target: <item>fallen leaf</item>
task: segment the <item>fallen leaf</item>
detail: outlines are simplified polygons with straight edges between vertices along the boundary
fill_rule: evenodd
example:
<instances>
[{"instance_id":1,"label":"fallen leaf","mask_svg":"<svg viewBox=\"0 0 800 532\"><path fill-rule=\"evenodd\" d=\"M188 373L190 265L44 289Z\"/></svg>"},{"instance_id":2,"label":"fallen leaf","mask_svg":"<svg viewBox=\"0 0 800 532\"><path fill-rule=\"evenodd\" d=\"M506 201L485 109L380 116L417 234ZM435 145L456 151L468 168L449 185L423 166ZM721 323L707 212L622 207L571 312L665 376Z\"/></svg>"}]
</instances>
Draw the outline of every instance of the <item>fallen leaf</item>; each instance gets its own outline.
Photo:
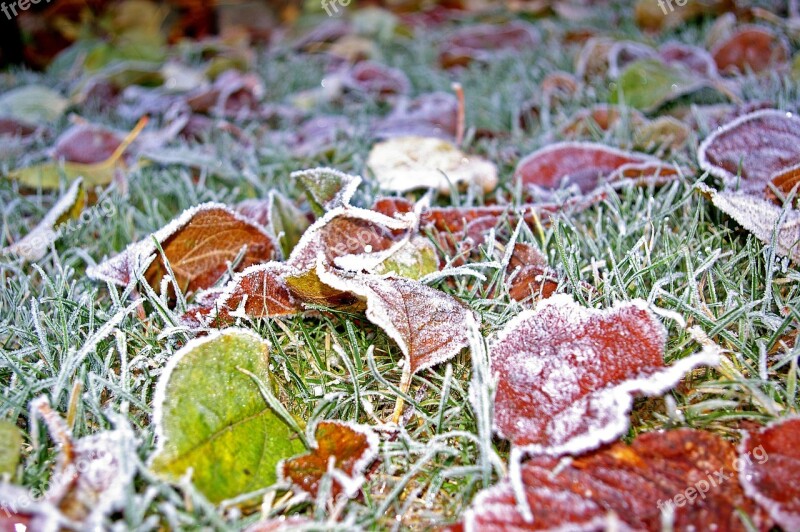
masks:
<instances>
[{"instance_id":1,"label":"fallen leaf","mask_svg":"<svg viewBox=\"0 0 800 532\"><path fill-rule=\"evenodd\" d=\"M545 193L572 185L584 194L593 190L604 181L611 181L612 176L626 165L636 165L647 169L650 176L655 178L676 173L674 167L655 158L644 154L627 152L596 143L580 142L560 142L542 148L521 159L515 171L515 176L523 185ZM643 171L639 176L645 176Z\"/></svg>"},{"instance_id":2,"label":"fallen leaf","mask_svg":"<svg viewBox=\"0 0 800 532\"><path fill-rule=\"evenodd\" d=\"M789 257L796 262L800 260L800 211L789 208L785 210L769 201L751 194L742 192L735 192L717 191L703 184L699 184L695 187L704 195L710 198L713 204L719 209L727 214L766 245L772 245L774 237L775 252L781 256Z\"/></svg>"},{"instance_id":3,"label":"fallen leaf","mask_svg":"<svg viewBox=\"0 0 800 532\"><path fill-rule=\"evenodd\" d=\"M186 102L193 111L232 118L245 118L255 111L264 95L265 89L261 80L255 73L243 73L234 69L224 72L216 78L211 87L198 89L187 96Z\"/></svg>"},{"instance_id":4,"label":"fallen leaf","mask_svg":"<svg viewBox=\"0 0 800 532\"><path fill-rule=\"evenodd\" d=\"M268 195L269 209L269 215L268 224L279 243L284 257L288 257L305 232L311 224L306 213L302 211L290 200L275 190L271 190Z\"/></svg>"},{"instance_id":5,"label":"fallen leaf","mask_svg":"<svg viewBox=\"0 0 800 532\"><path fill-rule=\"evenodd\" d=\"M36 189L54 190L59 188L62 175L70 182L82 177L86 187L103 186L113 182L119 171L123 172L127 167L123 158L124 153L146 125L148 121L147 117L143 117L107 159L101 162L92 164L86 164L70 162L58 163L44 163L14 170L8 173L8 177L17 181L25 187Z\"/></svg>"},{"instance_id":6,"label":"fallen leaf","mask_svg":"<svg viewBox=\"0 0 800 532\"><path fill-rule=\"evenodd\" d=\"M778 170L771 176L770 181L773 185L785 195L789 195L795 188L800 181L800 162L786 169Z\"/></svg>"},{"instance_id":7,"label":"fallen leaf","mask_svg":"<svg viewBox=\"0 0 800 532\"><path fill-rule=\"evenodd\" d=\"M315 168L301 171L292 172L291 177L298 182L304 190L313 211L320 217L331 210L348 205L361 182L360 177L344 173L331 168Z\"/></svg>"},{"instance_id":8,"label":"fallen leaf","mask_svg":"<svg viewBox=\"0 0 800 532\"><path fill-rule=\"evenodd\" d=\"M59 415L52 410L47 397L42 396L31 402L31 412L44 420L52 438L58 444L59 452L56 466L44 499L59 511L60 516L89 529L100 528L106 515L121 508L124 503L127 489L132 481L136 469L135 462L131 457L136 451L135 435L125 419L114 415L115 429L99 432L73 441L71 432Z\"/></svg>"},{"instance_id":9,"label":"fallen leaf","mask_svg":"<svg viewBox=\"0 0 800 532\"><path fill-rule=\"evenodd\" d=\"M0 420L0 477L7 475L11 478L15 477L20 458L21 447L23 443L22 434L17 425L9 421L4 420Z\"/></svg>"},{"instance_id":10,"label":"fallen leaf","mask_svg":"<svg viewBox=\"0 0 800 532\"><path fill-rule=\"evenodd\" d=\"M11 254L16 255L27 261L34 262L42 259L46 254L49 248L60 236L58 226L71 219L77 218L83 210L86 203L86 197L82 178L78 178L73 182L65 193L43 218L31 231L18 241L8 246L2 250L3 254Z\"/></svg>"},{"instance_id":11,"label":"fallen leaf","mask_svg":"<svg viewBox=\"0 0 800 532\"><path fill-rule=\"evenodd\" d=\"M513 477L479 493L464 516L465 530L602 530L610 528L630 530L704 530L717 529L743 531L752 529L739 513L744 511L754 518L756 528L769 528L765 519L745 496L736 481L736 452L734 446L711 432L689 429L664 431L639 435L630 446L621 442L566 463L552 457L536 456L524 463Z\"/></svg>"},{"instance_id":12,"label":"fallen leaf","mask_svg":"<svg viewBox=\"0 0 800 532\"><path fill-rule=\"evenodd\" d=\"M226 285L215 301L209 305L205 305L208 309L206 322L221 325L225 324L237 317L260 318L290 316L303 312L301 301L297 299L285 280L285 276L298 273L284 263L274 262L267 262L253 265L236 274Z\"/></svg>"},{"instance_id":13,"label":"fallen leaf","mask_svg":"<svg viewBox=\"0 0 800 532\"><path fill-rule=\"evenodd\" d=\"M466 155L450 142L437 138L413 137L397 137L374 144L368 156L367 163L381 189L396 192L403 192L423 188L432 188L447 194L453 187L477 185L485 192L491 192L498 184L498 169L492 162L477 156Z\"/></svg>"},{"instance_id":14,"label":"fallen leaf","mask_svg":"<svg viewBox=\"0 0 800 532\"><path fill-rule=\"evenodd\" d=\"M510 22L510 23L494 25L486 24L468 26L457 31L445 39L440 46L439 59L440 65L444 68L469 65L472 61L491 61L498 53L506 51L531 50L535 48L541 40L536 30L524 22Z\"/></svg>"},{"instance_id":15,"label":"fallen leaf","mask_svg":"<svg viewBox=\"0 0 800 532\"><path fill-rule=\"evenodd\" d=\"M310 119L296 129L289 142L292 153L298 158L312 158L324 154L331 154L335 152L337 141L350 137L353 133L353 124L349 118L342 116L319 115Z\"/></svg>"},{"instance_id":16,"label":"fallen leaf","mask_svg":"<svg viewBox=\"0 0 800 532\"><path fill-rule=\"evenodd\" d=\"M560 280L555 271L550 268L546 257L537 249L530 245L522 243L516 243L506 270L507 275L506 286L510 296L513 300L521 302L533 297L548 298L554 294L558 287Z\"/></svg>"},{"instance_id":17,"label":"fallen leaf","mask_svg":"<svg viewBox=\"0 0 800 532\"><path fill-rule=\"evenodd\" d=\"M331 496L335 501L341 494L350 499L357 494L363 483L365 470L377 456L378 444L378 437L369 427L338 421L322 421L317 424L315 432L315 441L309 453L285 460L278 465L279 478L290 482L309 495L312 500L316 499L322 481L326 474L330 474L332 482Z\"/></svg>"},{"instance_id":18,"label":"fallen leaf","mask_svg":"<svg viewBox=\"0 0 800 532\"><path fill-rule=\"evenodd\" d=\"M800 450L796 444L800 435L800 420L796 416L778 420L760 430L746 433L739 447L740 458L739 481L746 495L755 500L783 530L800 530L800 487L796 481L800 472Z\"/></svg>"},{"instance_id":19,"label":"fallen leaf","mask_svg":"<svg viewBox=\"0 0 800 532\"><path fill-rule=\"evenodd\" d=\"M636 148L649 152L656 149L665 148L677 150L685 145L691 133L690 129L682 122L670 116L663 116L639 125L634 131L634 144Z\"/></svg>"},{"instance_id":20,"label":"fallen leaf","mask_svg":"<svg viewBox=\"0 0 800 532\"><path fill-rule=\"evenodd\" d=\"M785 39L766 27L748 26L740 29L728 38L718 44L712 49L711 53L719 71L728 74L741 74L751 71L757 73L773 71L778 67L788 64L790 56L789 48Z\"/></svg>"},{"instance_id":21,"label":"fallen leaf","mask_svg":"<svg viewBox=\"0 0 800 532\"><path fill-rule=\"evenodd\" d=\"M57 139L52 152L53 158L58 161L62 160L82 164L94 164L103 162L112 156L124 139L115 132L104 127L92 124L82 123L73 126L67 130Z\"/></svg>"},{"instance_id":22,"label":"fallen leaf","mask_svg":"<svg viewBox=\"0 0 800 532\"><path fill-rule=\"evenodd\" d=\"M151 470L166 480L176 483L191 467L193 484L213 503L268 486L277 481L276 468L279 461L303 451L304 444L282 418L272 410L253 378L242 370L256 376L268 387L270 380L268 343L251 331L243 329L228 329L223 331L211 331L208 336L190 341L172 357L157 385L153 418L158 446L150 461Z\"/></svg>"},{"instance_id":23,"label":"fallen leaf","mask_svg":"<svg viewBox=\"0 0 800 532\"><path fill-rule=\"evenodd\" d=\"M439 261L437 249L428 238L421 236L414 236L406 243L394 251L368 273L380 275L393 274L397 276L417 280L429 274L439 270ZM355 260L352 260L350 270L355 271L352 267L358 267L360 257L354 256ZM343 257L335 263L340 267L345 267L342 260L347 257Z\"/></svg>"},{"instance_id":24,"label":"fallen leaf","mask_svg":"<svg viewBox=\"0 0 800 532\"><path fill-rule=\"evenodd\" d=\"M0 95L0 116L14 119L33 124L44 124L53 123L61 117L69 105L69 101L55 91L47 87L39 85L26 85L11 90Z\"/></svg>"},{"instance_id":25,"label":"fallen leaf","mask_svg":"<svg viewBox=\"0 0 800 532\"><path fill-rule=\"evenodd\" d=\"M638 26L646 30L655 31L673 29L695 18L703 16L711 16L733 11L733 2L729 0L693 0L682 5L663 2L664 6L653 0L637 0L634 10L634 18Z\"/></svg>"},{"instance_id":26,"label":"fallen leaf","mask_svg":"<svg viewBox=\"0 0 800 532\"><path fill-rule=\"evenodd\" d=\"M677 384L685 374L700 365L713 365L718 362L716 354L702 353L685 358L668 367L663 362L666 331L644 301L621 303L608 310L587 309L574 302L570 296L557 294L539 303L535 309L521 313L498 334L490 349L493 369L499 375L495 403L495 429L498 435L531 452L553 455L586 451L616 439L627 431L634 394L658 395Z\"/></svg>"},{"instance_id":27,"label":"fallen leaf","mask_svg":"<svg viewBox=\"0 0 800 532\"><path fill-rule=\"evenodd\" d=\"M378 121L372 128L376 138L381 139L412 136L441 138L450 141L455 141L457 130L458 103L456 98L453 94L440 92L422 94L413 100L401 100L388 116Z\"/></svg>"},{"instance_id":28,"label":"fallen leaf","mask_svg":"<svg viewBox=\"0 0 800 532\"><path fill-rule=\"evenodd\" d=\"M614 129L619 126L637 128L646 123L647 120L642 113L635 109L621 108L615 105L599 104L590 108L577 111L558 131L561 135L569 139L575 139L583 137L592 136L598 132L605 132Z\"/></svg>"},{"instance_id":29,"label":"fallen leaf","mask_svg":"<svg viewBox=\"0 0 800 532\"><path fill-rule=\"evenodd\" d=\"M410 89L410 82L402 70L385 66L371 61L362 61L352 67L345 78L345 84L349 89L363 93L377 99L386 99L390 97L394 97L408 93Z\"/></svg>"},{"instance_id":30,"label":"fallen leaf","mask_svg":"<svg viewBox=\"0 0 800 532\"><path fill-rule=\"evenodd\" d=\"M410 384L411 376L422 370L450 359L469 345L467 334L467 320L472 311L463 303L449 295L412 279L337 271L321 263L317 268L317 275L323 283L338 290L352 293L366 301L366 316L373 323L383 329L390 338L397 344L404 356L403 376L400 385L401 390L406 391ZM398 402L393 421L398 422L402 407L402 402Z\"/></svg>"},{"instance_id":31,"label":"fallen leaf","mask_svg":"<svg viewBox=\"0 0 800 532\"><path fill-rule=\"evenodd\" d=\"M769 181L776 173L800 163L800 119L789 112L771 109L756 111L737 118L715 131L702 142L698 149L697 158L702 169L723 180L726 188L736 189L762 196Z\"/></svg>"},{"instance_id":32,"label":"fallen leaf","mask_svg":"<svg viewBox=\"0 0 800 532\"><path fill-rule=\"evenodd\" d=\"M246 249L236 269L241 270L249 266L270 260L277 249L274 239L261 226L238 214L221 204L206 203L187 210L161 229L144 239L130 245L118 255L87 269L87 274L90 278L124 286L130 282L136 273L152 256L157 256L144 272L144 279L155 289L168 272L164 257L168 262L175 276L174 280L182 291L194 291L210 287L228 270L229 265L242 251ZM163 258L158 251L155 242L163 249Z\"/></svg>"},{"instance_id":33,"label":"fallen leaf","mask_svg":"<svg viewBox=\"0 0 800 532\"><path fill-rule=\"evenodd\" d=\"M716 63L710 53L704 49L699 47L675 41L671 41L660 46L658 54L662 61L668 64L680 65L684 67L688 70L696 74L710 79L715 78L718 74Z\"/></svg>"},{"instance_id":34,"label":"fallen leaf","mask_svg":"<svg viewBox=\"0 0 800 532\"><path fill-rule=\"evenodd\" d=\"M642 59L629 64L621 73L609 97L611 103L629 106L651 114L662 107L679 99L689 99L694 102L713 103L728 101L728 97L717 90L716 85L683 68L666 64L659 59Z\"/></svg>"}]
</instances>

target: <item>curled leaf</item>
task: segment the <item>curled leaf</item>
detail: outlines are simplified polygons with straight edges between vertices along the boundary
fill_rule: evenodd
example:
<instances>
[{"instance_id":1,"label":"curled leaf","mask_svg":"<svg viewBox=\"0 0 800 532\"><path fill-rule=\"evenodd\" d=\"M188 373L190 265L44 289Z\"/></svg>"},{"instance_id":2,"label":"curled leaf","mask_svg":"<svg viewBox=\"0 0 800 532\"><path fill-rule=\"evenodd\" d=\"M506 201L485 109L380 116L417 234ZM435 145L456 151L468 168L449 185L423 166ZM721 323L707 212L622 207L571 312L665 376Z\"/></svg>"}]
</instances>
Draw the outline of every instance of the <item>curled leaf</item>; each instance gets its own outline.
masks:
<instances>
[{"instance_id":1,"label":"curled leaf","mask_svg":"<svg viewBox=\"0 0 800 532\"><path fill-rule=\"evenodd\" d=\"M756 111L737 118L717 130L706 138L698 148L698 160L702 169L723 180L727 188L738 188L744 191L762 195L768 182L775 174L800 162L800 120L791 113L772 109Z\"/></svg>"},{"instance_id":2,"label":"curled leaf","mask_svg":"<svg viewBox=\"0 0 800 532\"><path fill-rule=\"evenodd\" d=\"M168 271L164 259L168 261L176 282L182 291L193 291L210 287L226 272L231 261L244 251L238 266L239 271L251 265L270 260L277 248L272 237L261 226L234 212L222 204L206 203L185 211L166 226L140 241L130 245L121 253L87 270L87 275L91 278L126 286L138 270L153 256L157 256L145 270L144 278L152 287L157 287ZM163 251L163 256L158 252L156 241Z\"/></svg>"},{"instance_id":3,"label":"curled leaf","mask_svg":"<svg viewBox=\"0 0 800 532\"><path fill-rule=\"evenodd\" d=\"M376 457L378 446L378 437L369 427L338 421L322 421L317 424L315 432L315 440L309 453L288 459L278 464L278 472L281 479L289 481L315 499L324 476L330 473L332 481L331 497L335 499L342 495L349 498L355 496L363 483L365 470Z\"/></svg>"},{"instance_id":4,"label":"curled leaf","mask_svg":"<svg viewBox=\"0 0 800 532\"><path fill-rule=\"evenodd\" d=\"M36 226L26 235L16 242L3 249L3 254L14 254L28 261L34 262L42 259L46 254L49 248L59 237L58 226L71 219L77 218L85 207L86 199L82 177L74 180L65 193Z\"/></svg>"},{"instance_id":5,"label":"curled leaf","mask_svg":"<svg viewBox=\"0 0 800 532\"><path fill-rule=\"evenodd\" d=\"M642 300L624 303L605 311L583 308L566 295L554 295L542 301L534 310L521 313L501 331L491 348L492 364L499 377L495 406L495 430L514 444L536 452L554 455L581 452L614 440L626 432L629 424L628 416L635 393L658 395L677 384L687 372L700 365L717 364L717 355L700 353L681 360L669 367L664 366L663 359L666 331Z\"/></svg>"}]
</instances>

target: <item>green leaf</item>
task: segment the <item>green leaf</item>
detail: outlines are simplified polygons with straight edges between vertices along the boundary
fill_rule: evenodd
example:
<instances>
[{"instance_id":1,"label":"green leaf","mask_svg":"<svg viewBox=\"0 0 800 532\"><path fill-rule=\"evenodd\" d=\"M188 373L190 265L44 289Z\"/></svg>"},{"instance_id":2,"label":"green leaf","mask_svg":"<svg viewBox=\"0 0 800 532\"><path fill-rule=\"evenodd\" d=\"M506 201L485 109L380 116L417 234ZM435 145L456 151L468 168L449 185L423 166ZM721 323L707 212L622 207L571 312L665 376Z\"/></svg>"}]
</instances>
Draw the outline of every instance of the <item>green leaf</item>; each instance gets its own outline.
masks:
<instances>
[{"instance_id":1,"label":"green leaf","mask_svg":"<svg viewBox=\"0 0 800 532\"><path fill-rule=\"evenodd\" d=\"M686 71L679 68L667 65L658 60L652 59L643 59L633 63L626 68L620 76L615 87L610 96L610 102L616 104L622 104L648 112L656 111L660 107L674 100L694 94L702 94L704 99L709 99L709 89L718 96L723 96L710 86L708 81L700 79Z\"/></svg>"},{"instance_id":2,"label":"green leaf","mask_svg":"<svg viewBox=\"0 0 800 532\"><path fill-rule=\"evenodd\" d=\"M154 419L159 447L151 461L152 471L171 481L177 481L191 467L194 485L213 503L271 485L276 481L276 466L279 461L304 451L303 443L291 428L270 408L250 373L269 386L269 354L267 342L251 331L233 328L191 341L175 354L159 382L156 395Z\"/></svg>"},{"instance_id":3,"label":"green leaf","mask_svg":"<svg viewBox=\"0 0 800 532\"><path fill-rule=\"evenodd\" d=\"M9 474L13 476L16 470L20 457L20 449L23 442L21 433L16 425L8 421L0 420L0 475Z\"/></svg>"},{"instance_id":4,"label":"green leaf","mask_svg":"<svg viewBox=\"0 0 800 532\"><path fill-rule=\"evenodd\" d=\"M439 270L439 262L436 248L429 239L418 235L396 251L378 266L373 273L381 275L389 273L393 273L399 276L417 280L429 274Z\"/></svg>"},{"instance_id":5,"label":"green leaf","mask_svg":"<svg viewBox=\"0 0 800 532\"><path fill-rule=\"evenodd\" d=\"M360 177L351 175L329 168L317 168L294 172L290 175L296 179L304 190L310 205L316 215L321 216L328 211L341 206L348 205L351 198L361 181Z\"/></svg>"},{"instance_id":6,"label":"green leaf","mask_svg":"<svg viewBox=\"0 0 800 532\"><path fill-rule=\"evenodd\" d=\"M62 116L69 104L68 100L52 89L38 85L27 85L9 91L0 96L0 116L15 118L22 121L37 124L53 122Z\"/></svg>"}]
</instances>

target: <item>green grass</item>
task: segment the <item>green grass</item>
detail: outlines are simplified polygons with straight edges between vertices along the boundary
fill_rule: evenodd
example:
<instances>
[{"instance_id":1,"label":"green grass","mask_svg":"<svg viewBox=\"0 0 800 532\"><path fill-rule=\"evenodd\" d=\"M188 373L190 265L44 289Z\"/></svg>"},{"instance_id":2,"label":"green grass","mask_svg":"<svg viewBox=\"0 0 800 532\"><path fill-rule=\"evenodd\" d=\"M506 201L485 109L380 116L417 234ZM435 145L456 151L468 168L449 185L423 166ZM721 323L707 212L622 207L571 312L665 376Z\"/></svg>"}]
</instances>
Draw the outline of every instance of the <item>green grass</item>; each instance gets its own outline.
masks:
<instances>
[{"instance_id":1,"label":"green grass","mask_svg":"<svg viewBox=\"0 0 800 532\"><path fill-rule=\"evenodd\" d=\"M196 180L185 167L145 168L130 174L128 194L115 188L103 193L117 207L115 216L95 218L59 241L39 263L24 265L4 257L0 265L0 417L16 421L26 434L19 483L40 490L47 485L57 451L44 430L34 431L29 419L28 402L42 394L49 395L56 410L65 415L74 398L74 435L79 437L112 427L107 412L123 412L137 433L139 469L123 510L108 519L125 528L238 528L258 520L261 501L271 515L305 514L324 521L335 515L346 528L428 527L456 520L478 490L501 477L510 446L487 433L487 413L469 403L470 378L475 378L486 405L487 367L479 349L415 376L407 402L417 411L396 438L383 438L379 465L363 491L368 495L337 508L287 501L279 485L244 498L246 510L212 507L188 485L170 486L153 477L144 465L155 447L151 417L155 384L169 357L192 336L155 291L139 289L147 315L143 321L130 306L133 294L86 279L85 268L155 230L185 208L209 200L228 202L262 196L274 186L295 199L301 196L287 178L290 171L324 164L362 175L369 147L368 120L388 110L375 104L352 102L345 105L323 104L315 113L346 113L359 131L355 138L339 142L333 156L299 161L267 144L247 153L225 134L214 132L208 140L222 158L242 170L243 179L222 179L208 172ZM797 408L797 353L793 340L800 313L799 272L693 192L693 183L707 177L697 173L661 189L632 188L610 193L607 200L579 214L558 219L539 234L523 227L519 239L539 245L565 279L563 288L588 304L602 306L637 297L684 317L688 327L697 326L725 350L726 363L719 370L701 369L664 398L638 399L627 440L642 432L677 426L704 428L736 440L740 421L764 421ZM399 348L363 316L332 310L317 317L258 321L249 325L273 343L272 360L280 397L293 413L307 420L330 418L377 424L390 417L401 373ZM513 193L509 180L517 158L555 138L553 130L520 131L514 113L551 70L571 70L576 47L542 46L457 75L467 94L469 126L510 132L509 139L476 141L468 148L497 162L501 169L501 192ZM448 90L453 77L435 68L435 34L380 45L384 61L407 72L416 92ZM271 101L282 101L294 92L317 86L324 67L318 58L298 58L279 50L262 54L258 66ZM55 194L22 195L12 182L0 181L3 245L28 231L57 199ZM485 336L497 331L523 308L506 295L494 299L486 286L459 279L436 286L461 298L480 315ZM748 83L747 97L785 105L798 95L777 79ZM666 361L673 361L700 349L684 326L665 318L669 333ZM600 86L554 110L553 123L558 123L577 109L605 98L609 88ZM707 23L660 37L700 42ZM624 146L631 132L618 130L597 140ZM10 72L1 79L6 87L40 76ZM367 183L355 198L358 205L369 205L377 192ZM3 171L33 160L33 149L19 158L0 161ZM490 286L502 286L503 272L485 267ZM502 247L487 243L482 250L486 261L497 259ZM102 327L115 317L120 320L112 334L96 339ZM564 29L558 24L536 22L546 36ZM506 242L513 229L506 224L498 229L497 242ZM635 28L625 25L617 37L640 38ZM457 203L481 202L482 197L455 197ZM40 81L62 88L65 83L43 76ZM89 115L89 119L111 123L112 117ZM596 294L582 290L582 281L594 285ZM693 148L677 160L694 161Z\"/></svg>"}]
</instances>

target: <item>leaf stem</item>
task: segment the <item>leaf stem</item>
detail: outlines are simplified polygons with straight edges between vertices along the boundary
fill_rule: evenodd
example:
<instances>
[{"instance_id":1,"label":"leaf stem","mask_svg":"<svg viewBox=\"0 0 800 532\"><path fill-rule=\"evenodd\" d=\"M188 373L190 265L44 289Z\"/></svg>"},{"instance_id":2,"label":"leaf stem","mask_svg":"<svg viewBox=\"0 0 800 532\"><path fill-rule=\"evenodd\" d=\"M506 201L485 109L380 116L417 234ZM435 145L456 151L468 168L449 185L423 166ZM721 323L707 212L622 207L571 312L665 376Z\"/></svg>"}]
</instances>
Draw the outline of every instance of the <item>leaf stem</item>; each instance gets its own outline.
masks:
<instances>
[{"instance_id":1,"label":"leaf stem","mask_svg":"<svg viewBox=\"0 0 800 532\"><path fill-rule=\"evenodd\" d=\"M400 385L399 387L402 393L407 393L410 387L411 381L411 375L410 364L407 359L403 367L403 373L401 377ZM398 395L393 413L392 420L395 424L399 424L400 419L404 408L404 399L402 395Z\"/></svg>"}]
</instances>

